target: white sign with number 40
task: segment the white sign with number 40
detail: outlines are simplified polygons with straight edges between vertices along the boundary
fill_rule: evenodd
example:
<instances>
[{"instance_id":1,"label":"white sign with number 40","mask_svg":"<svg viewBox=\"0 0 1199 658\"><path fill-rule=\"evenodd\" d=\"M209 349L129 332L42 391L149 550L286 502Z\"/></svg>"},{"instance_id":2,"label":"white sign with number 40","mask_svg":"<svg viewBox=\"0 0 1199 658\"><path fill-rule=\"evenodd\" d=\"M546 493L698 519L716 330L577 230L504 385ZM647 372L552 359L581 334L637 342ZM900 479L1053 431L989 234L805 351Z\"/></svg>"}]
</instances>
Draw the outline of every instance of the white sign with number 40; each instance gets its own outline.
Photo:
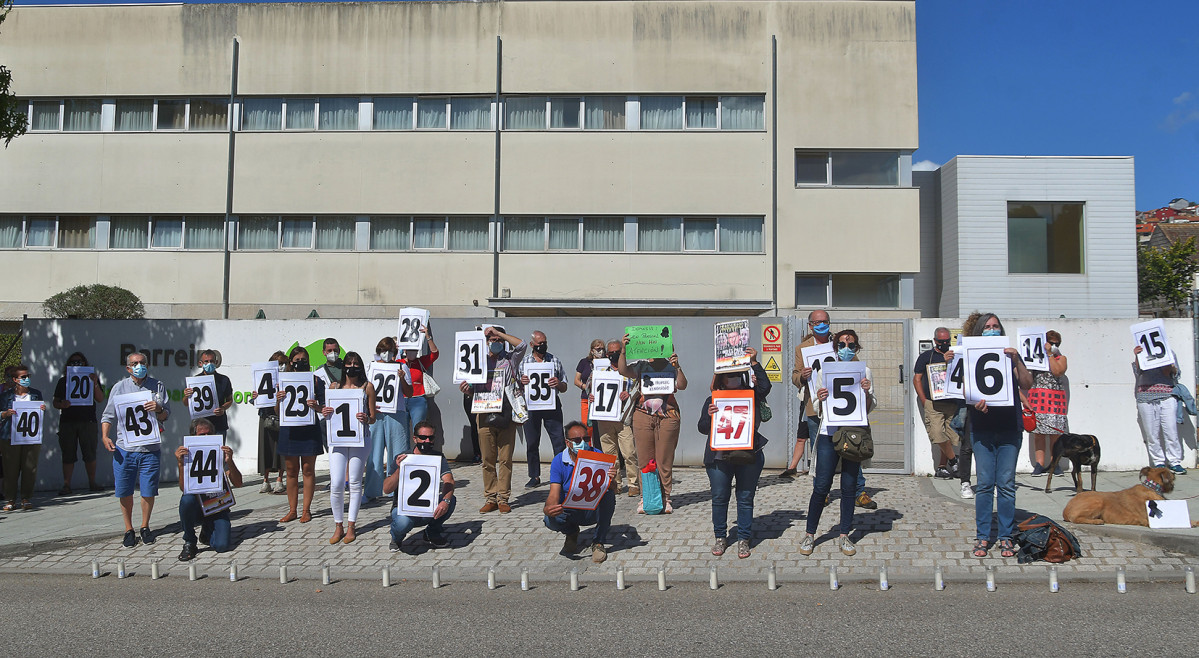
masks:
<instances>
[{"instance_id":1,"label":"white sign with number 40","mask_svg":"<svg viewBox=\"0 0 1199 658\"><path fill-rule=\"evenodd\" d=\"M576 509L590 511L596 509L609 484L609 469L615 462L616 456L585 450L577 452L575 465L563 505L566 509Z\"/></svg>"}]
</instances>

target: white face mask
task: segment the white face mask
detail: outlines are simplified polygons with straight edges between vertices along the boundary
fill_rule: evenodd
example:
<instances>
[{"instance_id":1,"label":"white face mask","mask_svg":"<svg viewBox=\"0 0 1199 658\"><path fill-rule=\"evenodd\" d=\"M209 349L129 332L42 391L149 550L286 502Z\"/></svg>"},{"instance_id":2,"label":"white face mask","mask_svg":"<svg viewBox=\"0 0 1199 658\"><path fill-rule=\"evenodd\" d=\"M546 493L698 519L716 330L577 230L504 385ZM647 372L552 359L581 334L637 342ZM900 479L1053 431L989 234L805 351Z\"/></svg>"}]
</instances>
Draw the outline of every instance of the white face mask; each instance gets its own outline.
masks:
<instances>
[{"instance_id":1,"label":"white face mask","mask_svg":"<svg viewBox=\"0 0 1199 658\"><path fill-rule=\"evenodd\" d=\"M385 352L383 353L375 353L375 361L387 361L389 362L394 360L394 352Z\"/></svg>"}]
</instances>

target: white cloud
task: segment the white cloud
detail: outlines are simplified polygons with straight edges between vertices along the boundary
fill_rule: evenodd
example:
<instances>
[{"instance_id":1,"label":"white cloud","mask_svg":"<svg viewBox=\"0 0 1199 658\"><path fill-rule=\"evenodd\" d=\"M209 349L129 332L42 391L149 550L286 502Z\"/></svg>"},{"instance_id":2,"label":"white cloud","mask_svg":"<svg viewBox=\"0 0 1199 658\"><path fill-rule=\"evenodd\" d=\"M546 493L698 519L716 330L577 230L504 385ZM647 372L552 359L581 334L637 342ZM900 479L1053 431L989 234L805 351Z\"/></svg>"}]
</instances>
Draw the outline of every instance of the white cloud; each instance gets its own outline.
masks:
<instances>
[{"instance_id":1,"label":"white cloud","mask_svg":"<svg viewBox=\"0 0 1199 658\"><path fill-rule=\"evenodd\" d=\"M1174 110L1169 113L1164 119L1161 126L1165 131L1173 133L1190 123L1199 122L1199 101L1196 97L1196 93L1191 91L1184 91L1173 99Z\"/></svg>"},{"instance_id":2,"label":"white cloud","mask_svg":"<svg viewBox=\"0 0 1199 658\"><path fill-rule=\"evenodd\" d=\"M913 164L912 169L914 171L936 171L941 165L929 160L922 160Z\"/></svg>"},{"instance_id":3,"label":"white cloud","mask_svg":"<svg viewBox=\"0 0 1199 658\"><path fill-rule=\"evenodd\" d=\"M1173 103L1177 105L1181 105L1186 103L1192 96L1192 92L1186 91L1181 94L1173 99Z\"/></svg>"}]
</instances>

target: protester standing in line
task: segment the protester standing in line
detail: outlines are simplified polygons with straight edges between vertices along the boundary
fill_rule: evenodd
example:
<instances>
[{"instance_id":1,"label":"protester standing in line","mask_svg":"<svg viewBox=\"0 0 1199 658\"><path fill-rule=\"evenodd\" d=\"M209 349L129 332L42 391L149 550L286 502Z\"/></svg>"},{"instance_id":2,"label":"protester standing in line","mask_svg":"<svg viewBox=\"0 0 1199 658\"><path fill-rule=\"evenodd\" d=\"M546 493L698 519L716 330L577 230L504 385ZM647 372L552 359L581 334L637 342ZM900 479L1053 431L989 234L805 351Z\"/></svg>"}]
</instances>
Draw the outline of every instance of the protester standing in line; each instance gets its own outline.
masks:
<instances>
[{"instance_id":1,"label":"protester standing in line","mask_svg":"<svg viewBox=\"0 0 1199 658\"><path fill-rule=\"evenodd\" d=\"M568 390L564 369L558 358L548 351L548 343L546 335L540 331L533 331L531 338L529 351L519 365L521 386L527 385L529 381L526 367L532 364L550 364L553 368L553 374L545 383L558 392L555 396L556 408L551 410L530 410L528 419L524 425L524 435L526 446L527 469L530 478L525 488L534 488L541 485L540 472L540 446L541 430L543 425L550 440L553 452L557 454L566 448L563 430L563 416L560 394Z\"/></svg>"},{"instance_id":2,"label":"protester standing in line","mask_svg":"<svg viewBox=\"0 0 1199 658\"><path fill-rule=\"evenodd\" d=\"M335 544L343 541L348 544L356 540L356 521L363 497L363 477L371 449L371 426L376 422L376 402L374 386L368 379L362 358L357 352L346 352L343 360L342 379L332 384L334 390L361 390L363 394L361 409L356 416L356 420L364 425L363 447L329 447L329 466L331 475L330 490L330 501L335 530L328 543ZM332 406L324 406L320 413L327 421L334 412ZM348 514L345 510L345 492L348 480L349 493ZM342 478L341 473L346 473L346 479Z\"/></svg>"},{"instance_id":3,"label":"protester standing in line","mask_svg":"<svg viewBox=\"0 0 1199 658\"><path fill-rule=\"evenodd\" d=\"M28 366L22 364L17 366L11 380L13 385L0 394L0 450L4 457L4 479L5 497L9 502L3 507L3 511L11 511L16 509L18 489L21 497L20 507L25 510L33 509L31 500L37 475L38 460L41 450L41 444L27 445L12 445L13 419L16 413L13 408L15 402L43 401L42 391L31 387L31 380ZM40 409L45 410L47 406L43 403Z\"/></svg>"},{"instance_id":4,"label":"protester standing in line","mask_svg":"<svg viewBox=\"0 0 1199 658\"><path fill-rule=\"evenodd\" d=\"M311 504L315 491L315 462L317 457L324 452L322 430L318 417L315 413L311 424L300 426L280 426L278 442L278 452L284 459L286 474L286 488L289 510L279 521L285 523L299 519L302 524L311 521ZM292 349L288 356L287 372L311 372L310 360L305 348L298 346ZM325 393L324 379L315 376L313 397L304 401L306 406L315 411L324 407ZM297 518L297 508L299 495L298 476L303 471L303 505L301 513ZM281 387L277 394L276 413L283 417L278 407L285 399L285 392Z\"/></svg>"},{"instance_id":5,"label":"protester standing in line","mask_svg":"<svg viewBox=\"0 0 1199 658\"><path fill-rule=\"evenodd\" d=\"M279 432L279 417L275 406L258 408L259 430L258 473L263 476L263 483L260 493L285 494L283 461L277 451ZM268 360L279 362L281 372L286 368L287 356L283 351L275 351ZM272 485L270 475L273 471L276 475L276 482ZM251 393L251 400L257 397L257 391Z\"/></svg>"},{"instance_id":6,"label":"protester standing in line","mask_svg":"<svg viewBox=\"0 0 1199 658\"><path fill-rule=\"evenodd\" d=\"M484 328L485 339L488 343L487 368L487 381L483 384L461 383L459 388L465 394L489 391L498 383L503 390L499 392L503 410L495 414L475 414L479 429L479 437L482 456L482 472L486 501L479 511L483 514L498 510L502 515L510 512L512 460L515 443L517 424L511 417L513 410L510 398L518 380L519 365L528 350L528 343L505 333L505 329L497 324Z\"/></svg>"},{"instance_id":7,"label":"protester standing in line","mask_svg":"<svg viewBox=\"0 0 1199 658\"><path fill-rule=\"evenodd\" d=\"M97 451L99 430L96 415L96 404L104 402L106 398L100 379L94 371L90 376L91 381L92 403L87 405L72 406L68 398L66 367L86 367L90 364L82 352L74 352L67 358L62 376L57 382L52 400L52 406L60 411L58 438L62 461L63 485L58 495L72 495L71 483L78 457L82 457L84 463L89 485L89 492L100 492L104 489L96 480Z\"/></svg>"},{"instance_id":8,"label":"protester standing in line","mask_svg":"<svg viewBox=\"0 0 1199 658\"><path fill-rule=\"evenodd\" d=\"M222 445L224 471L222 478L224 490L216 494L183 494L180 499L178 510L183 531L184 545L179 556L179 561L189 561L197 555L197 536L195 528L198 524L201 528L198 541L207 545L219 554L231 549L231 507L204 516L204 502L221 498L232 489L243 485L243 477L235 463L232 448ZM191 431L194 436L203 436L215 433L214 426L208 418L200 418L193 422ZM188 450L185 446L179 446L176 452L178 473L183 474ZM181 492L184 488L184 478L180 477L179 485Z\"/></svg>"},{"instance_id":9,"label":"protester standing in line","mask_svg":"<svg viewBox=\"0 0 1199 658\"><path fill-rule=\"evenodd\" d=\"M216 392L215 406L213 410L213 415L209 417L214 429L214 433L222 435L222 444L228 444L230 439L227 412L233 403L233 389L230 379L217 371L219 364L219 358L216 351L211 349L204 349L199 356L199 363L202 371L196 376L209 375L214 377ZM187 387L183 393L184 399L189 401L194 389Z\"/></svg>"},{"instance_id":10,"label":"protester standing in line","mask_svg":"<svg viewBox=\"0 0 1199 658\"><path fill-rule=\"evenodd\" d=\"M426 325L419 329L420 333L425 334L428 351L426 355L420 356L418 350L405 350L403 362L408 368L411 376L411 393L406 399L406 405L408 420L409 438L413 435L415 426L426 419L428 411L428 400L434 395L424 387L426 374L431 377L432 368L439 355L439 351L433 339L433 335L430 328ZM393 454L391 461L395 461Z\"/></svg>"},{"instance_id":11,"label":"protester standing in line","mask_svg":"<svg viewBox=\"0 0 1199 658\"><path fill-rule=\"evenodd\" d=\"M383 496L383 480L394 468L394 457L400 454L406 454L410 449L409 420L406 402L412 396L411 371L401 363L397 386L396 412L376 412L376 423L371 432L370 454L364 484L364 496L369 500L374 500ZM379 340L376 346L375 363L397 363L398 348L394 337L386 336ZM385 454L390 454L391 464Z\"/></svg>"},{"instance_id":12,"label":"protester standing in line","mask_svg":"<svg viewBox=\"0 0 1199 658\"><path fill-rule=\"evenodd\" d=\"M581 390L580 413L580 421L587 429L589 439L593 433L589 419L589 407L590 381L594 368L594 359L605 358L604 344L601 339L596 338L591 341L589 353L577 363L574 381L575 386ZM615 359L610 362L615 367Z\"/></svg>"},{"instance_id":13,"label":"protester standing in line","mask_svg":"<svg viewBox=\"0 0 1199 658\"><path fill-rule=\"evenodd\" d=\"M928 369L930 365L948 363L944 355L950 351L951 335L947 327L938 327L934 332L934 343L932 348L920 354L915 361L912 384L918 399L920 413L929 439L933 447L934 477L941 479L951 479L956 475L957 459L954 448L959 439L957 434L950 425L959 407L958 401L950 399L933 400L928 379Z\"/></svg>"},{"instance_id":14,"label":"protester standing in line","mask_svg":"<svg viewBox=\"0 0 1199 658\"><path fill-rule=\"evenodd\" d=\"M1028 396L1036 418L1036 428L1032 435L1035 457L1035 461L1032 475L1037 476L1045 474L1053 453L1053 447L1060 435L1069 432L1066 409L1068 393L1065 375L1067 368L1067 358L1060 352L1061 336L1059 332L1052 330L1046 332L1049 372L1039 371L1034 373L1033 383ZM1054 471L1055 477L1063 474L1062 465L1059 461Z\"/></svg>"},{"instance_id":15,"label":"protester standing in line","mask_svg":"<svg viewBox=\"0 0 1199 658\"><path fill-rule=\"evenodd\" d=\"M680 430L680 410L675 394L646 395L643 389L634 412L632 425L639 464L646 464L655 459L663 491L663 513L670 514L673 510L671 502L673 464ZM663 371L667 365L674 369L674 387L676 391L686 390L687 382L676 353L672 353L669 359L654 359L628 363L626 355L630 335L624 334L617 370L624 377L641 379L643 373L650 371ZM644 513L643 504L639 503L638 513Z\"/></svg>"},{"instance_id":16,"label":"protester standing in line","mask_svg":"<svg viewBox=\"0 0 1199 658\"><path fill-rule=\"evenodd\" d=\"M618 457L618 465L623 460L624 471L627 482L629 497L639 497L641 492L640 483L640 473L635 442L631 425L632 413L627 407L629 398L638 395L639 383L634 379L623 377L619 397L624 417L628 420L612 421L595 421L596 430L599 434L598 444L604 453ZM615 372L615 367L619 360L621 349L621 341L611 340L606 345L610 365L609 369ZM619 494L619 481L613 491Z\"/></svg>"},{"instance_id":17,"label":"protester standing in line","mask_svg":"<svg viewBox=\"0 0 1199 658\"><path fill-rule=\"evenodd\" d=\"M1151 467L1166 467L1179 476L1188 473L1182 465L1183 449L1178 433L1178 400L1173 395L1173 389L1180 373L1175 354L1174 364L1142 371L1135 355L1132 364L1135 377L1135 396L1139 419ZM1136 356L1144 350L1138 344L1133 351Z\"/></svg>"}]
</instances>

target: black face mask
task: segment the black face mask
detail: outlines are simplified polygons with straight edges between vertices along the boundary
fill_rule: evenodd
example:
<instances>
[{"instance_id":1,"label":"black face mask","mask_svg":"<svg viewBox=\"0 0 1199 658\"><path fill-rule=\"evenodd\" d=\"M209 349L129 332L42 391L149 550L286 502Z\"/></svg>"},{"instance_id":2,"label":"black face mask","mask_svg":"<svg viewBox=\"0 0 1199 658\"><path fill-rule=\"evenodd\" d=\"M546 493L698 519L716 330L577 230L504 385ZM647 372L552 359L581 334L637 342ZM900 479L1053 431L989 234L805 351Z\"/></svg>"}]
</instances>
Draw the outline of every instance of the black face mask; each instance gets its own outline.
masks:
<instances>
[{"instance_id":1,"label":"black face mask","mask_svg":"<svg viewBox=\"0 0 1199 658\"><path fill-rule=\"evenodd\" d=\"M940 352L945 352L949 349L950 345L950 340L936 340L935 343L936 349Z\"/></svg>"},{"instance_id":2,"label":"black face mask","mask_svg":"<svg viewBox=\"0 0 1199 658\"><path fill-rule=\"evenodd\" d=\"M83 362L76 360L72 361L71 361L66 364L69 367L82 367L86 365Z\"/></svg>"},{"instance_id":3,"label":"black face mask","mask_svg":"<svg viewBox=\"0 0 1199 658\"><path fill-rule=\"evenodd\" d=\"M430 441L424 442L419 441L415 442L416 449L420 452L431 452L434 448L434 442Z\"/></svg>"},{"instance_id":4,"label":"black face mask","mask_svg":"<svg viewBox=\"0 0 1199 658\"><path fill-rule=\"evenodd\" d=\"M536 353L542 355L546 354L548 349L548 343L540 343L532 346L532 350Z\"/></svg>"},{"instance_id":5,"label":"black face mask","mask_svg":"<svg viewBox=\"0 0 1199 658\"><path fill-rule=\"evenodd\" d=\"M308 360L301 360L293 362L293 371L300 372L306 372L310 370L310 364Z\"/></svg>"},{"instance_id":6,"label":"black face mask","mask_svg":"<svg viewBox=\"0 0 1199 658\"><path fill-rule=\"evenodd\" d=\"M620 353L621 352L618 351L614 352L608 352L607 355L610 361L613 362L619 361Z\"/></svg>"},{"instance_id":7,"label":"black face mask","mask_svg":"<svg viewBox=\"0 0 1199 658\"><path fill-rule=\"evenodd\" d=\"M357 366L346 367L345 372L347 376L356 378L360 378L364 376L364 368Z\"/></svg>"}]
</instances>

